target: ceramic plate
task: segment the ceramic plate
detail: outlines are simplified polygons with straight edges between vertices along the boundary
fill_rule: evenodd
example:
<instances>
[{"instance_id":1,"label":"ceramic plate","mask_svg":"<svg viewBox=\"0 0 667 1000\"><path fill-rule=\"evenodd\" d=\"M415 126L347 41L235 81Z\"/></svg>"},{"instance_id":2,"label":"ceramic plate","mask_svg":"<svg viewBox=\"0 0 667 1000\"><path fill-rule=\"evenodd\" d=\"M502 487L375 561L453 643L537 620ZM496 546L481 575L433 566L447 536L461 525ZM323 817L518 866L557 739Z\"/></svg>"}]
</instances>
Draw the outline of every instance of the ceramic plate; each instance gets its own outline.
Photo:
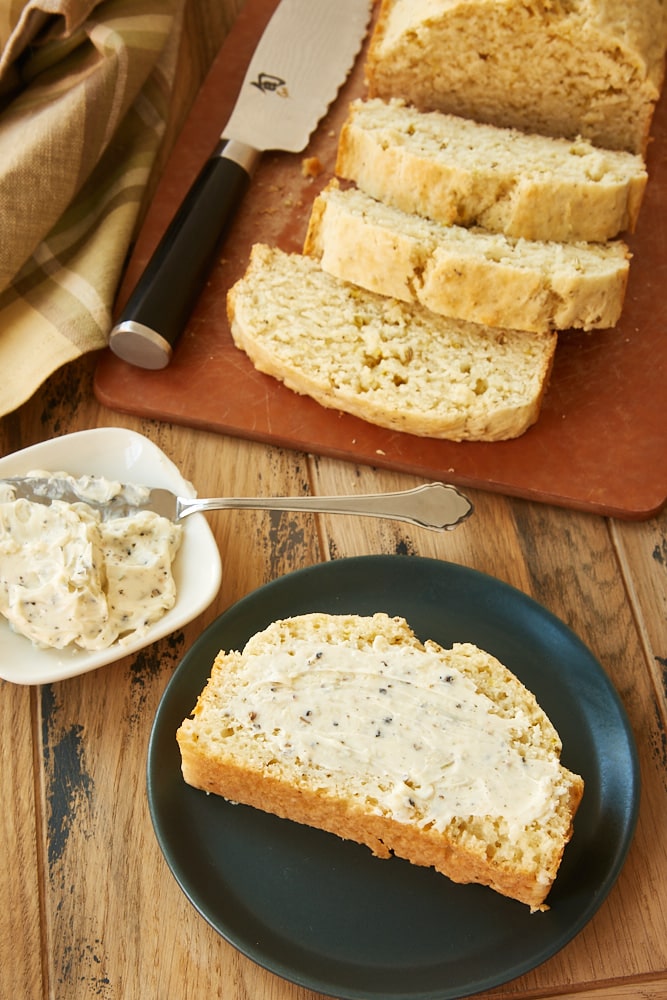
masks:
<instances>
[{"instance_id":1,"label":"ceramic plate","mask_svg":"<svg viewBox=\"0 0 667 1000\"><path fill-rule=\"evenodd\" d=\"M0 615L0 677L19 684L37 684L53 682L84 673L133 653L186 624L208 607L218 592L221 580L221 562L217 544L204 515L195 514L184 520L183 541L174 563L174 574L177 590L176 604L147 633L121 647L116 643L101 651L86 651L72 647L62 650L36 648L27 638L13 632L4 618ZM24 475L32 470L63 471L76 475L93 474L125 482L170 489L178 494L190 497L196 495L192 486L162 451L143 435L125 429L112 427L87 430L49 440L0 459L0 479Z\"/></svg>"},{"instance_id":2,"label":"ceramic plate","mask_svg":"<svg viewBox=\"0 0 667 1000\"><path fill-rule=\"evenodd\" d=\"M241 952L279 976L317 992L352 1000L446 1000L493 988L541 964L577 934L601 905L621 870L635 826L639 793L636 749L625 712L604 671L586 647L561 621L516 589L476 571L437 560L396 556L368 556L325 563L285 576L252 593L222 614L186 654L164 693L152 730L147 771L149 804L159 844L181 888L203 917ZM376 860L366 848L198 791L183 783L175 733L181 721L190 714L219 648L240 649L248 637L278 618L312 611L371 614L377 610L405 617L421 639L431 638L446 646L456 641L472 641L497 656L533 691L560 733L564 745L563 764L583 775L587 785L558 877L549 898L550 911L531 915L527 907L477 885L456 885L442 876L398 859Z\"/></svg>"}]
</instances>

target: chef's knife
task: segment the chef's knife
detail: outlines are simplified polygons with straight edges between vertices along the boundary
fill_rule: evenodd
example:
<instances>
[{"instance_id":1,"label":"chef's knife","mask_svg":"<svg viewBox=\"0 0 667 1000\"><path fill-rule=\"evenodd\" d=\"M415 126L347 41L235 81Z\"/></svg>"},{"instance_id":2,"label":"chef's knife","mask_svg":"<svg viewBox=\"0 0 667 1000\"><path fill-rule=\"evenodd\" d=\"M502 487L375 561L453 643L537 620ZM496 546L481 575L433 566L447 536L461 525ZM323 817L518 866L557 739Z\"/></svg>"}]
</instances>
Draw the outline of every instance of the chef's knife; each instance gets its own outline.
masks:
<instances>
[{"instance_id":1,"label":"chef's knife","mask_svg":"<svg viewBox=\"0 0 667 1000\"><path fill-rule=\"evenodd\" d=\"M219 245L224 238L264 150L301 152L350 72L367 30L373 0L281 0L266 28L250 62L237 102L218 143L175 215L109 336L112 352L132 364L149 369L163 369L169 362L176 342L198 297Z\"/></svg>"}]
</instances>

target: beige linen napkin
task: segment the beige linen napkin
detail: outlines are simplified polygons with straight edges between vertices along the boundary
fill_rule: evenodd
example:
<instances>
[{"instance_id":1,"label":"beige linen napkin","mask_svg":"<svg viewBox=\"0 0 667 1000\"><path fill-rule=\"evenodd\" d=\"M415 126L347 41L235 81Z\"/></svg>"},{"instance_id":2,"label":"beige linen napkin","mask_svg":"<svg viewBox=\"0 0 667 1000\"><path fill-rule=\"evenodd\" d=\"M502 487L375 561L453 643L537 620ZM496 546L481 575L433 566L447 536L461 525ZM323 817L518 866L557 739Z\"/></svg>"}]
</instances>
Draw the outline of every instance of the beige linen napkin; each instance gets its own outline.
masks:
<instances>
[{"instance_id":1,"label":"beige linen napkin","mask_svg":"<svg viewBox=\"0 0 667 1000\"><path fill-rule=\"evenodd\" d=\"M0 416L24 402L54 370L81 354L105 346L110 328L113 302L137 222L143 196L165 129L176 66L185 0L0 0Z\"/></svg>"}]
</instances>

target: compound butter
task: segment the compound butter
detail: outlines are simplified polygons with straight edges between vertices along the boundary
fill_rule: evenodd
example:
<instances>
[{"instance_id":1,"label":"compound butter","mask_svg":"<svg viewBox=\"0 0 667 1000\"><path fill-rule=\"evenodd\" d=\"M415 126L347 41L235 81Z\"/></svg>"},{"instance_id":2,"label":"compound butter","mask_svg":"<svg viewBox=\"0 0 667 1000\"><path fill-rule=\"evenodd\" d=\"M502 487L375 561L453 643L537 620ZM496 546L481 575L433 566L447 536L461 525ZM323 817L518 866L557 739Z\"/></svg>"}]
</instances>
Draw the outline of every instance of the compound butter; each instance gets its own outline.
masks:
<instances>
[{"instance_id":1,"label":"compound butter","mask_svg":"<svg viewBox=\"0 0 667 1000\"><path fill-rule=\"evenodd\" d=\"M183 527L147 510L105 521L85 502L71 504L54 499L49 506L24 499L15 499L10 487L0 487L0 610L15 631L21 633L39 647L65 648L71 645L88 650L98 650L147 632L174 604L177 592L171 566L181 543ZM117 485L98 476L77 481L77 492L94 500L107 499ZM69 478L66 474L58 473L56 478ZM30 473L43 476L49 473Z\"/></svg>"},{"instance_id":2,"label":"compound butter","mask_svg":"<svg viewBox=\"0 0 667 1000\"><path fill-rule=\"evenodd\" d=\"M222 720L234 729L234 720L247 719L253 741L275 749L276 760L321 771L327 784L334 780L344 792L348 775L365 775L364 792L374 811L391 815L396 819L442 830L456 817L504 817L511 835L516 835L529 824L546 818L554 809L554 791L561 782L558 755L538 756L520 742L525 716L510 718L498 714L491 700L454 666L443 671L442 659L433 653L388 644L378 638L373 649L358 649L342 644L334 648L306 642L295 643L291 651L277 650L249 657L244 667L245 683L223 705Z\"/></svg>"}]
</instances>

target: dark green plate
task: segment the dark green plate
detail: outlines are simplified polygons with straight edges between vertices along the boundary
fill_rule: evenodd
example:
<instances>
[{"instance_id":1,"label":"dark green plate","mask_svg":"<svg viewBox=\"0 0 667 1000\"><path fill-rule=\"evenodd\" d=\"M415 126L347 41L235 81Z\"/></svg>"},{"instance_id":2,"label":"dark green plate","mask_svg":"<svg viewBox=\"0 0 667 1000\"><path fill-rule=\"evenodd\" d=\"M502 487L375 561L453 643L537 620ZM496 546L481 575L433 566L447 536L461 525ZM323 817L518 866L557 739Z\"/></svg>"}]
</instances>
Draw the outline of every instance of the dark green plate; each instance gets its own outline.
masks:
<instances>
[{"instance_id":1,"label":"dark green plate","mask_svg":"<svg viewBox=\"0 0 667 1000\"><path fill-rule=\"evenodd\" d=\"M599 908L620 873L634 830L639 800L638 758L628 720L613 686L591 653L567 626L520 591L476 571L442 561L402 556L368 556L323 563L285 576L248 595L214 621L184 657L164 693L152 730L148 758L148 798L155 831L168 865L191 903L225 939L260 965L305 988L348 1000L448 1000L496 987L543 963L577 934ZM219 649L240 649L249 637L275 619L314 611L370 614L378 610L405 617L421 639L431 638L448 647L454 641L471 641L497 656L531 689L563 738L563 764L585 777L585 793L556 883L549 897L550 911L531 915L527 907L478 885L456 885L440 875L396 859L378 860L364 847L197 791L183 783L175 734L180 722L190 714Z\"/></svg>"}]
</instances>

